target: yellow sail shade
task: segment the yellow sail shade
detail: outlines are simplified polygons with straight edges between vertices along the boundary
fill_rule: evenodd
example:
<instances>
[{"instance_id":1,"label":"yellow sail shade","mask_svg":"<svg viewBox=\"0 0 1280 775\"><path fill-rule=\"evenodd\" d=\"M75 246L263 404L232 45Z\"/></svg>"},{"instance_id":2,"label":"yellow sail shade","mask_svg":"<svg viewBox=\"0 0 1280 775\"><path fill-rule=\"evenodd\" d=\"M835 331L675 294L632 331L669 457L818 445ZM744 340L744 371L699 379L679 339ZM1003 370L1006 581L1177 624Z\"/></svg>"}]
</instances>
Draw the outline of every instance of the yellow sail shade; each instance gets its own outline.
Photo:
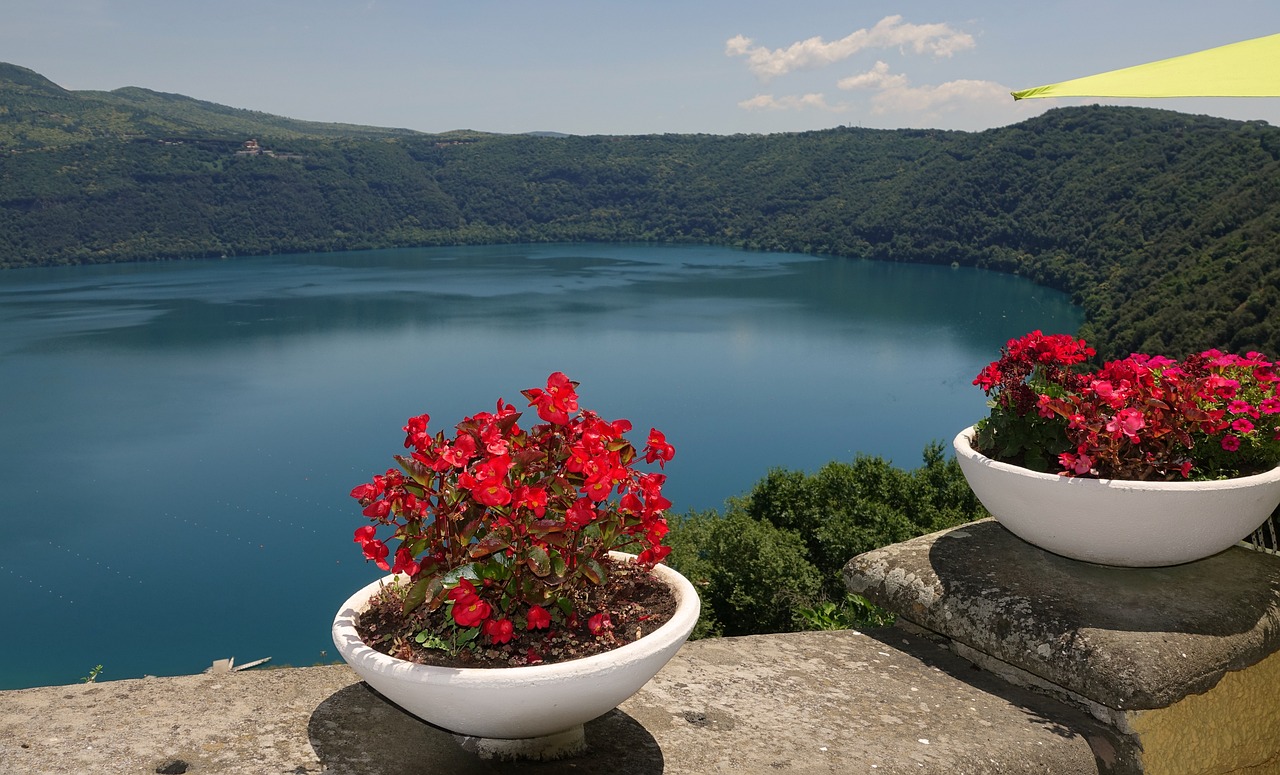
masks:
<instances>
[{"instance_id":1,"label":"yellow sail shade","mask_svg":"<svg viewBox=\"0 0 1280 775\"><path fill-rule=\"evenodd\" d=\"M1147 98L1182 97L1257 97L1280 96L1280 33L1180 56L1049 85L1012 92L1014 99L1058 97L1124 97Z\"/></svg>"}]
</instances>

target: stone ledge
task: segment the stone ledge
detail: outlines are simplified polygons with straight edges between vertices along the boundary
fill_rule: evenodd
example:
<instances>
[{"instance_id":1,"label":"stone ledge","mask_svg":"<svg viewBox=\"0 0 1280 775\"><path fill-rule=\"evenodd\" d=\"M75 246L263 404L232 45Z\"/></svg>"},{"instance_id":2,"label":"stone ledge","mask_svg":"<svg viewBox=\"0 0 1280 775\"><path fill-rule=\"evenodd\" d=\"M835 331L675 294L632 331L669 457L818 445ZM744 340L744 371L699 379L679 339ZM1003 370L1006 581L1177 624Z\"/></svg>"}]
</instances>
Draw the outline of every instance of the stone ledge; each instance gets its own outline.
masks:
<instances>
[{"instance_id":1,"label":"stone ledge","mask_svg":"<svg viewBox=\"0 0 1280 775\"><path fill-rule=\"evenodd\" d=\"M926 639L890 629L862 634L850 631L727 638L689 643L639 694L586 728L589 751L584 757L534 766L483 761L463 751L449 734L413 719L368 690L346 666L335 666L130 680L0 692L0 773L155 773L161 770L190 773L328 773L394 775L401 773L609 772L639 774L825 772L912 773L1087 773L1127 771L1133 755L1123 738L1076 708L1006 683Z\"/></svg>"},{"instance_id":2,"label":"stone ledge","mask_svg":"<svg viewBox=\"0 0 1280 775\"><path fill-rule=\"evenodd\" d=\"M993 520L986 520L865 553L851 560L845 571L848 587L920 626L1044 679L1096 703L1122 711L1163 708L1214 687L1226 673L1255 665L1280 648L1280 560L1266 554L1235 547L1207 559L1174 567L1126 569L1099 566L1059 557L1019 540Z\"/></svg>"}]
</instances>

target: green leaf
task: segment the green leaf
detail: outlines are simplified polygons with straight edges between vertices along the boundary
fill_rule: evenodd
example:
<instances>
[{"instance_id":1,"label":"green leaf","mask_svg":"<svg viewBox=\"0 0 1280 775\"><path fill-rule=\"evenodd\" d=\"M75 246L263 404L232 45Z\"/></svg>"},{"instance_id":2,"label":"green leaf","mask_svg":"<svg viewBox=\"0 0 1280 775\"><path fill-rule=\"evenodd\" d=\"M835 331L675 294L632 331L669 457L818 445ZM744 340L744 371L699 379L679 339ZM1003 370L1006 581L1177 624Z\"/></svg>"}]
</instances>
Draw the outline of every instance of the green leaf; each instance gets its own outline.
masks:
<instances>
[{"instance_id":1,"label":"green leaf","mask_svg":"<svg viewBox=\"0 0 1280 775\"><path fill-rule=\"evenodd\" d=\"M450 587L456 586L461 579L466 579L474 583L481 579L476 563L467 563L449 571L443 578L443 582L445 586Z\"/></svg>"},{"instance_id":2,"label":"green leaf","mask_svg":"<svg viewBox=\"0 0 1280 775\"><path fill-rule=\"evenodd\" d=\"M403 607L403 613L407 614L418 608L430 597L434 597L437 592L441 590L443 586L439 574L428 577L423 577L414 582L406 595ZM432 605L433 609L437 606Z\"/></svg>"},{"instance_id":3,"label":"green leaf","mask_svg":"<svg viewBox=\"0 0 1280 775\"><path fill-rule=\"evenodd\" d=\"M509 541L503 536L493 533L491 533L483 539L470 545L468 553L471 558L476 560L483 559L508 548L510 545Z\"/></svg>"},{"instance_id":4,"label":"green leaf","mask_svg":"<svg viewBox=\"0 0 1280 775\"><path fill-rule=\"evenodd\" d=\"M451 654L455 653L455 649L451 647L449 643L444 640L437 635L425 630L418 633L414 640L426 648L445 651Z\"/></svg>"},{"instance_id":5,"label":"green leaf","mask_svg":"<svg viewBox=\"0 0 1280 775\"><path fill-rule=\"evenodd\" d=\"M564 521L544 519L540 519L532 522L529 526L529 533L537 537L542 538L554 534L560 534L564 532L566 528Z\"/></svg>"},{"instance_id":6,"label":"green leaf","mask_svg":"<svg viewBox=\"0 0 1280 775\"><path fill-rule=\"evenodd\" d=\"M434 476L434 472L429 469L417 460L407 456L399 455L393 456L401 468L407 474L417 483L425 488L429 486Z\"/></svg>"},{"instance_id":7,"label":"green leaf","mask_svg":"<svg viewBox=\"0 0 1280 775\"><path fill-rule=\"evenodd\" d=\"M605 569L595 558L590 558L583 563L581 567L583 576L589 581L594 584L601 584L608 575Z\"/></svg>"},{"instance_id":8,"label":"green leaf","mask_svg":"<svg viewBox=\"0 0 1280 775\"><path fill-rule=\"evenodd\" d=\"M550 558L546 550L541 547L537 546L530 548L525 559L525 563L534 574L540 577L548 576L552 570Z\"/></svg>"},{"instance_id":9,"label":"green leaf","mask_svg":"<svg viewBox=\"0 0 1280 775\"><path fill-rule=\"evenodd\" d=\"M463 525L459 535L460 540L464 543L470 543L475 537L477 532L483 525L483 520L479 515L466 521Z\"/></svg>"}]
</instances>

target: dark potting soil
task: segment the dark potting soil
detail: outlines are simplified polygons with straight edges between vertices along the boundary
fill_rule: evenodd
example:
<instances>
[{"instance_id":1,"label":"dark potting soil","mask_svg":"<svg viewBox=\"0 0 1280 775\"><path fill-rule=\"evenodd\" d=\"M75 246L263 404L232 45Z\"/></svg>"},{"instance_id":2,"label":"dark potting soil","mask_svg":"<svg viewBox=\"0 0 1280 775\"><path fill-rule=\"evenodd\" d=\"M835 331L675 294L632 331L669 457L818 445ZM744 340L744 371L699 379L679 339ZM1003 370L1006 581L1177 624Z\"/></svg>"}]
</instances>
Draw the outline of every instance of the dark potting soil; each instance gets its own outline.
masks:
<instances>
[{"instance_id":1,"label":"dark potting soil","mask_svg":"<svg viewBox=\"0 0 1280 775\"><path fill-rule=\"evenodd\" d=\"M610 562L604 584L590 586L575 603L577 621L564 624L553 621L548 629L528 630L517 625L509 642L493 644L482 634L476 640L477 647L460 649L454 655L441 648L427 648L416 641L416 635L448 615L444 606L432 612L423 604L406 618L402 611L408 585L388 585L370 599L369 607L359 616L356 628L362 640L376 650L393 657L421 664L458 668L498 668L560 662L606 652L636 640L656 630L670 619L677 607L675 596L664 583L632 563ZM597 635L588 631L587 620L591 615L608 611L612 627Z\"/></svg>"}]
</instances>

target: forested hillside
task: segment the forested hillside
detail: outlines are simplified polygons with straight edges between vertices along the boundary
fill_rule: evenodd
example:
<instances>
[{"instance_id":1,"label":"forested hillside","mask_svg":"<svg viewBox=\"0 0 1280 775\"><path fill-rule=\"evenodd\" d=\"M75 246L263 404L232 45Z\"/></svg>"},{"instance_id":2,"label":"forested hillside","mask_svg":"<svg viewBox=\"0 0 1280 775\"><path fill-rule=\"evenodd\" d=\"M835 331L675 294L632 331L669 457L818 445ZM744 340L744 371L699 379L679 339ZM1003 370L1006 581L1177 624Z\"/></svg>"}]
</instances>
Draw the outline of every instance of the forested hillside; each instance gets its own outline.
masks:
<instances>
[{"instance_id":1,"label":"forested hillside","mask_svg":"<svg viewBox=\"0 0 1280 775\"><path fill-rule=\"evenodd\" d=\"M1211 346L1280 351L1280 224L1280 128L1148 109L1087 107L1058 109L1014 126L977 133L846 128L780 135L504 136L470 132L439 135L297 121L139 89L69 92L26 69L0 64L0 264L6 267L481 242L600 240L707 241L739 246L915 262L955 263L1014 272L1072 293L1088 314L1084 335L1108 356L1140 350L1178 354Z\"/></svg>"}]
</instances>

